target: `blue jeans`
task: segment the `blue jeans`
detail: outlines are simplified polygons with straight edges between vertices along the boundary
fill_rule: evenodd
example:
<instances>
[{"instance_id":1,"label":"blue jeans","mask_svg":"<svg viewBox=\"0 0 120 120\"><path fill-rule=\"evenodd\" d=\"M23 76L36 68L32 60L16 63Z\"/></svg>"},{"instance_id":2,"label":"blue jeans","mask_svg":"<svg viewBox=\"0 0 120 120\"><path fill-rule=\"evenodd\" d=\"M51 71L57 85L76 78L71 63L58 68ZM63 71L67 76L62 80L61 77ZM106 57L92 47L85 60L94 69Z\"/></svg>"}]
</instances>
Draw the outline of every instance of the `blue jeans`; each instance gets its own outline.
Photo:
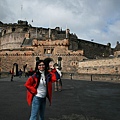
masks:
<instances>
[{"instance_id":1,"label":"blue jeans","mask_svg":"<svg viewBox=\"0 0 120 120\"><path fill-rule=\"evenodd\" d=\"M37 116L38 118L39 117L39 120L44 120L44 116L46 104L46 98L42 98L35 96L33 98L32 104L31 113L30 120L37 120ZM39 115L39 116L38 116L38 115Z\"/></svg>"}]
</instances>

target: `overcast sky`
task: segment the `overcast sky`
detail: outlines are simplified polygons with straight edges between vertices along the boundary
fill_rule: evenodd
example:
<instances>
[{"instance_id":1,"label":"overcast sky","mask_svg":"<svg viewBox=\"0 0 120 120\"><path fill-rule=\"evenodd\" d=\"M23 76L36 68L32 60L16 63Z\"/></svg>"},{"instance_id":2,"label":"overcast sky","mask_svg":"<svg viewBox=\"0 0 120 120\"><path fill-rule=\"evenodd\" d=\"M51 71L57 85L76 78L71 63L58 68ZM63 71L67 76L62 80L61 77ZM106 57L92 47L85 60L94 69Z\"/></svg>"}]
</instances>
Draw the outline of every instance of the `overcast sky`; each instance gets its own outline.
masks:
<instances>
[{"instance_id":1,"label":"overcast sky","mask_svg":"<svg viewBox=\"0 0 120 120\"><path fill-rule=\"evenodd\" d=\"M78 37L79 39L83 39L89 41L94 40L93 42L102 44L106 45L107 43L111 43L112 47L115 47L118 40L120 43L120 0L0 0L0 20L4 23L17 23L18 20L27 20L32 26L37 27L51 28L54 29L55 27L59 27L63 29L64 30L69 27L71 33L75 33Z\"/></svg>"}]
</instances>

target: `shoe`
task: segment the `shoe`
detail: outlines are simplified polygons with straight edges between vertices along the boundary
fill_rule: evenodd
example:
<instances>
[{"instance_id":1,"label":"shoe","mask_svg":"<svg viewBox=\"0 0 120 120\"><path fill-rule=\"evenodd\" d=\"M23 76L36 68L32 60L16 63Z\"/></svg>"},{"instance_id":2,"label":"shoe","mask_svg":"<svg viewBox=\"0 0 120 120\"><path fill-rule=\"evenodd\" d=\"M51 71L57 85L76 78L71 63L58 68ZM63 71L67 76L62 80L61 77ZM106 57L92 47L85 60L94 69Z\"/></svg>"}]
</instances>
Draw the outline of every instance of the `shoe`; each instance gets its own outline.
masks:
<instances>
[{"instance_id":1,"label":"shoe","mask_svg":"<svg viewBox=\"0 0 120 120\"><path fill-rule=\"evenodd\" d=\"M59 93L60 92L63 90L59 89Z\"/></svg>"},{"instance_id":2,"label":"shoe","mask_svg":"<svg viewBox=\"0 0 120 120\"><path fill-rule=\"evenodd\" d=\"M57 88L55 88L55 91L57 91Z\"/></svg>"}]
</instances>

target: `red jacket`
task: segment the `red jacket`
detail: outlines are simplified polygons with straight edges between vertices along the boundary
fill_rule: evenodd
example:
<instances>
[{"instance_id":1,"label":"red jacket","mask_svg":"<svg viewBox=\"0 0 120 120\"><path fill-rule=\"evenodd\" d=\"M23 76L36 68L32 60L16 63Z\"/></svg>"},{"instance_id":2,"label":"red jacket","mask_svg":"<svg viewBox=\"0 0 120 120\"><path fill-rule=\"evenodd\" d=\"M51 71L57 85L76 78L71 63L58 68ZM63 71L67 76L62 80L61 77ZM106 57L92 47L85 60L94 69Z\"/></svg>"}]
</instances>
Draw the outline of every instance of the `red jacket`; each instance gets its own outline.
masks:
<instances>
[{"instance_id":1,"label":"red jacket","mask_svg":"<svg viewBox=\"0 0 120 120\"><path fill-rule=\"evenodd\" d=\"M31 105L33 97L33 96L37 94L37 88L39 84L39 80L40 81L36 73L34 74L30 77L28 78L25 84L24 84L27 89L27 99L28 105ZM51 106L52 94L52 82L55 82L57 80L56 75L56 70L54 69L50 72L48 72L50 73L46 75L46 79L44 80L46 80L47 88L47 96L46 96L48 99L50 103Z\"/></svg>"}]
</instances>

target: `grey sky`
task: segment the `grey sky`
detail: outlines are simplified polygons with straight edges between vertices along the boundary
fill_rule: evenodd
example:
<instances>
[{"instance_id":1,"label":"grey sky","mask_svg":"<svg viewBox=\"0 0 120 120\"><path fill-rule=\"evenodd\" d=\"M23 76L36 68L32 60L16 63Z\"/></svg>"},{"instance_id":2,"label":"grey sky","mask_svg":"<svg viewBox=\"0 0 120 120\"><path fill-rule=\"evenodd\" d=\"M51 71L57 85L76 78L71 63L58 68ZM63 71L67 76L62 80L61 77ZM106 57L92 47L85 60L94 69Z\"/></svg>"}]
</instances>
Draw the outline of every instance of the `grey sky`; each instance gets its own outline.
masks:
<instances>
[{"instance_id":1,"label":"grey sky","mask_svg":"<svg viewBox=\"0 0 120 120\"><path fill-rule=\"evenodd\" d=\"M32 26L50 28L60 27L63 29L69 28L71 33L75 33L78 37L78 38L86 40L91 41L91 39L94 39L94 42L106 45L109 41L112 45L112 47L115 47L117 41L120 41L120 0L0 0L0 21L4 22L5 23L14 23L21 19L22 20L27 20Z\"/></svg>"}]
</instances>

